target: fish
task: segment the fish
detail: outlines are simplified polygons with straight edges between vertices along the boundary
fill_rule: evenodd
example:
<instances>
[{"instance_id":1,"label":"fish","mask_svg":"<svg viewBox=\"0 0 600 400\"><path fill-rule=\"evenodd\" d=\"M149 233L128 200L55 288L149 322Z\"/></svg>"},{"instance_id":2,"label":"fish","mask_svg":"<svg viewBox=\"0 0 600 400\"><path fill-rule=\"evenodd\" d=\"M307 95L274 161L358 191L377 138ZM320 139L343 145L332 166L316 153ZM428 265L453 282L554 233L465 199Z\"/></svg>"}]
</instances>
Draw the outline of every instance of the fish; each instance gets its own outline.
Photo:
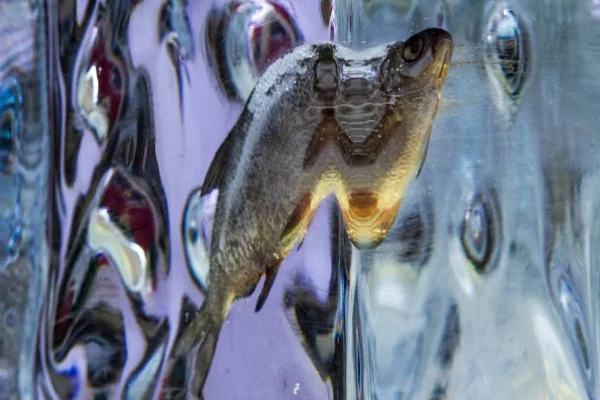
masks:
<instances>
[{"instance_id":1,"label":"fish","mask_svg":"<svg viewBox=\"0 0 600 400\"><path fill-rule=\"evenodd\" d=\"M271 64L257 82L237 121L215 154L201 187L202 194L218 190L218 195L209 247L208 289L198 311L176 340L171 356L176 359L191 352L194 368L188 382L189 391L200 398L212 361L221 328L233 304L253 294L264 275L264 283L254 311L261 310L273 285L281 263L296 245L300 246L318 207L325 198L334 194L349 238L357 249L375 248L384 240L396 217L404 194L411 180L419 175L426 156L432 126L449 68L453 47L451 35L445 30L432 28L417 33L405 40L356 51L331 42L303 45Z\"/></svg>"}]
</instances>

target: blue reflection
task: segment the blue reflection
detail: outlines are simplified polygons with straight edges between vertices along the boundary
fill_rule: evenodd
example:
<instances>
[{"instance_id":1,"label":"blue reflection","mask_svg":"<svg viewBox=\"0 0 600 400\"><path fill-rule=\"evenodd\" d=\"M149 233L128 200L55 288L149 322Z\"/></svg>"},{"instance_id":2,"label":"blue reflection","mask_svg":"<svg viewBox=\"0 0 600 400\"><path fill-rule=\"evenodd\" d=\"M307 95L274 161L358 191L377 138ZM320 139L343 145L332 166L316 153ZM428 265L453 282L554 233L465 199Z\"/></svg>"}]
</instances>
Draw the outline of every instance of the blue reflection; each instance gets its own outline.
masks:
<instances>
[{"instance_id":1,"label":"blue reflection","mask_svg":"<svg viewBox=\"0 0 600 400\"><path fill-rule=\"evenodd\" d=\"M7 175L14 173L17 156L18 139L20 128L21 117L22 95L18 81L14 78L10 78L0 89L0 172Z\"/></svg>"},{"instance_id":2,"label":"blue reflection","mask_svg":"<svg viewBox=\"0 0 600 400\"><path fill-rule=\"evenodd\" d=\"M16 259L21 246L22 234L20 203L21 177L18 171L20 147L20 136L22 121L22 111L23 101L21 88L17 79L11 76L0 88L0 186L2 190L0 194L0 267L4 267Z\"/></svg>"}]
</instances>

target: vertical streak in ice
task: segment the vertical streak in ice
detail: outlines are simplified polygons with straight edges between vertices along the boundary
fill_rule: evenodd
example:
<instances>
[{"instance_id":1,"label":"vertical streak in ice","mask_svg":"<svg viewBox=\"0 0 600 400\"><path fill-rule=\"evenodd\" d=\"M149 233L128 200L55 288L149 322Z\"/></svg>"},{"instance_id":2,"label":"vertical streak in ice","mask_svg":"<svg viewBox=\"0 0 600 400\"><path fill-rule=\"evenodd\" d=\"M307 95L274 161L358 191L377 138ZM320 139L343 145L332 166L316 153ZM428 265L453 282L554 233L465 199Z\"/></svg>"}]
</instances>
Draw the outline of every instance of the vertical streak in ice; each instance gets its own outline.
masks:
<instances>
[{"instance_id":1,"label":"vertical streak in ice","mask_svg":"<svg viewBox=\"0 0 600 400\"><path fill-rule=\"evenodd\" d=\"M365 397L362 374L368 374L368 370L363 362L365 356L358 351L363 349L365 341L363 337L365 331L361 321L361 300L358 291L357 278L361 274L360 251L352 246L352 251L348 281L348 290L343 291L344 297L341 301L345 304L344 333L346 360L345 359L346 400L353 400ZM363 0L333 0L332 10L333 17L330 22L333 41L347 47L354 48L360 48L364 43L363 39L365 29L363 7ZM338 218L338 229L345 233L345 229L341 218Z\"/></svg>"},{"instance_id":2,"label":"vertical streak in ice","mask_svg":"<svg viewBox=\"0 0 600 400\"><path fill-rule=\"evenodd\" d=\"M28 12L13 17L25 19L23 26L30 30L32 39L31 56L32 60L31 64L22 66L31 82L26 83L23 95L28 103L24 111L24 133L21 145L24 161L20 171L23 176L23 186L19 197L23 200L22 209L24 224L24 235L27 239L24 250L22 248L23 257L28 258L31 269L29 276L27 293L22 293L21 296L27 296L27 305L23 318L23 324L18 371L18 397L22 399L34 399L35 359L36 341L44 296L39 295L46 289L48 265L46 212L48 185L48 164L50 152L49 140L47 97L48 93L46 41L47 28L46 9L53 6L45 1L30 1L22 0L23 6Z\"/></svg>"}]
</instances>

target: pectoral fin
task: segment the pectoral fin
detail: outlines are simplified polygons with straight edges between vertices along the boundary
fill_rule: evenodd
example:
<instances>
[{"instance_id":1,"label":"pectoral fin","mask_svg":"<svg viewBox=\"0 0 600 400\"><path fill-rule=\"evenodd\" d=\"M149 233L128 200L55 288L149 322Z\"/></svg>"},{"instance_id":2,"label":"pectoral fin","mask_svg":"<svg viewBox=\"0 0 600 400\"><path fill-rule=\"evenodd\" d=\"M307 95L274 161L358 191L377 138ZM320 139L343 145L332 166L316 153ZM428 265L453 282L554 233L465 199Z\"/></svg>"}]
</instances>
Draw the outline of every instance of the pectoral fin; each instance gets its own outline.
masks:
<instances>
[{"instance_id":1,"label":"pectoral fin","mask_svg":"<svg viewBox=\"0 0 600 400\"><path fill-rule=\"evenodd\" d=\"M421 152L419 160L419 165L416 172L416 178L418 178L419 177L421 172L424 165L425 159L426 159L429 145L431 131L431 127L430 127L425 139L425 143Z\"/></svg>"}]
</instances>

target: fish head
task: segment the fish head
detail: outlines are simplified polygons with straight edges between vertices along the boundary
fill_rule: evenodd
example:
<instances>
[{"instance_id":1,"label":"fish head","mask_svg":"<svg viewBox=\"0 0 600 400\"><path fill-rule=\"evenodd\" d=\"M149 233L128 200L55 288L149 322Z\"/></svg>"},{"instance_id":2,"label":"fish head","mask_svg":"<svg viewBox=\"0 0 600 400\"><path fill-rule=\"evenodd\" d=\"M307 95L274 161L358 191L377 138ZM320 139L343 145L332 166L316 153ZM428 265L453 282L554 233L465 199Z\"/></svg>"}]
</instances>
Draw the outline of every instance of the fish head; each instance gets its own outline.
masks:
<instances>
[{"instance_id":1,"label":"fish head","mask_svg":"<svg viewBox=\"0 0 600 400\"><path fill-rule=\"evenodd\" d=\"M442 88L446 80L453 50L453 42L449 33L441 29L427 29L416 34L405 41L389 46L387 54L382 63L379 76L381 90L389 96L389 105L386 122L382 127L384 131L392 131L402 144L396 156L411 167L405 169L406 177L411 176L414 172L419 175L425 161L433 122L438 108Z\"/></svg>"},{"instance_id":2,"label":"fish head","mask_svg":"<svg viewBox=\"0 0 600 400\"><path fill-rule=\"evenodd\" d=\"M381 65L379 78L382 90L392 97L400 97L429 89L438 95L446 80L453 48L453 42L450 34L442 29L432 28L419 32L403 42L398 42L388 47L387 54Z\"/></svg>"}]
</instances>

